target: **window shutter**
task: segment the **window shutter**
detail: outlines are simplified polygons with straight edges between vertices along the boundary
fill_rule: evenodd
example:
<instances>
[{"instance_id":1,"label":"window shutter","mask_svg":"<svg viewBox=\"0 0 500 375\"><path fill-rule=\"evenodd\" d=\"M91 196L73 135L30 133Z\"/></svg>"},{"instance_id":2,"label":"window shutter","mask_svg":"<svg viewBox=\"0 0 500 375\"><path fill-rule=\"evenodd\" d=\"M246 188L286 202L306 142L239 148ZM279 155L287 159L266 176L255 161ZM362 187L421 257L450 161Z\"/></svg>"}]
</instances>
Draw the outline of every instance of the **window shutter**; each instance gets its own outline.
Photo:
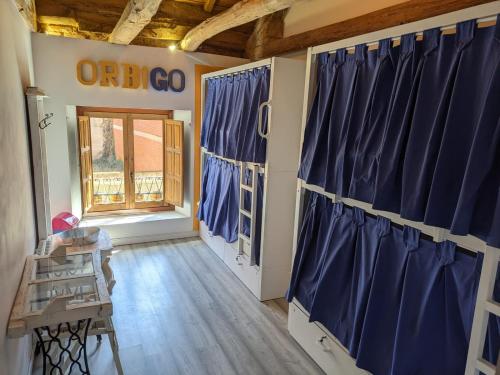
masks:
<instances>
[{"instance_id":1,"label":"window shutter","mask_svg":"<svg viewBox=\"0 0 500 375\"><path fill-rule=\"evenodd\" d=\"M174 120L167 119L165 122L166 135L165 150L165 202L176 206L183 207L183 133L183 122Z\"/></svg>"},{"instance_id":2,"label":"window shutter","mask_svg":"<svg viewBox=\"0 0 500 375\"><path fill-rule=\"evenodd\" d=\"M79 132L80 154L80 164L82 187L82 205L83 213L87 213L92 207L93 198L92 163L91 141L90 128L90 120L88 116L79 116Z\"/></svg>"}]
</instances>

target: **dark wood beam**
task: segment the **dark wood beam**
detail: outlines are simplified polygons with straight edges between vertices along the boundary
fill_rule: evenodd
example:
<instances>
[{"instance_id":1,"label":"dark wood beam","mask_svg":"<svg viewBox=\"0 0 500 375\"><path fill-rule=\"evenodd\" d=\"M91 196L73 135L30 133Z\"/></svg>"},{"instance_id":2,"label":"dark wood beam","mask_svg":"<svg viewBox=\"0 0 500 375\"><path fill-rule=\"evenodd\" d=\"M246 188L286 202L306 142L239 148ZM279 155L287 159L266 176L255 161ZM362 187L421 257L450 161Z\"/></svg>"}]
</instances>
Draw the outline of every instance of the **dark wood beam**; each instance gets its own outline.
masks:
<instances>
[{"instance_id":1,"label":"dark wood beam","mask_svg":"<svg viewBox=\"0 0 500 375\"><path fill-rule=\"evenodd\" d=\"M269 43L274 40L279 40L283 38L284 26L284 19L289 9L284 9L286 10L279 11L261 18L256 21L254 30L246 44L246 55L249 59L254 60L262 53L262 49Z\"/></svg>"},{"instance_id":2,"label":"dark wood beam","mask_svg":"<svg viewBox=\"0 0 500 375\"><path fill-rule=\"evenodd\" d=\"M129 0L37 0L39 30L48 34L96 40L107 40L121 16ZM217 0L213 9L213 14L203 10L204 0L196 0L184 2L169 0L163 0L156 14L151 20L133 40L130 44L160 47L163 48L179 42L189 30L210 17L233 5L238 0ZM214 53L222 55L243 57L245 50L246 41L254 29L255 21L254 21L223 32L206 41L200 51Z\"/></svg>"},{"instance_id":3,"label":"dark wood beam","mask_svg":"<svg viewBox=\"0 0 500 375\"><path fill-rule=\"evenodd\" d=\"M177 24L189 26L193 27L211 17L215 14L227 9L221 7L215 6L212 12L207 11L201 6L170 0L164 0L160 6L156 16L154 19L159 22L173 22Z\"/></svg>"},{"instance_id":4,"label":"dark wood beam","mask_svg":"<svg viewBox=\"0 0 500 375\"><path fill-rule=\"evenodd\" d=\"M236 48L235 46L231 47L224 43L207 41L198 48L197 52L209 53L219 55L236 57L245 58L245 52L240 45ZM158 39L148 38L144 38L138 35L131 43L131 45L149 46L152 47L166 48L175 43L179 40Z\"/></svg>"},{"instance_id":5,"label":"dark wood beam","mask_svg":"<svg viewBox=\"0 0 500 375\"><path fill-rule=\"evenodd\" d=\"M462 9L469 7L491 2L491 0L410 0L403 3L392 6L357 17L330 25L284 38L272 40L257 50L250 53L254 59L260 59L300 50L313 46L328 43L359 35L391 27L408 23Z\"/></svg>"},{"instance_id":6,"label":"dark wood beam","mask_svg":"<svg viewBox=\"0 0 500 375\"><path fill-rule=\"evenodd\" d=\"M206 0L204 4L204 10L207 12L211 13L214 7L216 0Z\"/></svg>"},{"instance_id":7,"label":"dark wood beam","mask_svg":"<svg viewBox=\"0 0 500 375\"><path fill-rule=\"evenodd\" d=\"M197 52L201 52L211 54L227 56L242 58L245 58L245 51L242 49L232 49L228 48L225 46L220 46L205 42L197 49Z\"/></svg>"}]
</instances>

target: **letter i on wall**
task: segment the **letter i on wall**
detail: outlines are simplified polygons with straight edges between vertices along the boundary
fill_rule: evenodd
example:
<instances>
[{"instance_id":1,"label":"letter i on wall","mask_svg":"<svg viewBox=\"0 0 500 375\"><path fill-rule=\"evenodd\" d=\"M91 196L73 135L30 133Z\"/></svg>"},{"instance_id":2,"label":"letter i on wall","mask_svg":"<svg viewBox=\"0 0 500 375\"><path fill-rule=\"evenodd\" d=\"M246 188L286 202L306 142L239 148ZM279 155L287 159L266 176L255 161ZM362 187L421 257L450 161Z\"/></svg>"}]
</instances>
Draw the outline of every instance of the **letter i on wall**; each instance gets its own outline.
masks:
<instances>
[{"instance_id":1,"label":"letter i on wall","mask_svg":"<svg viewBox=\"0 0 500 375\"><path fill-rule=\"evenodd\" d=\"M125 88L138 89L140 85L141 78L139 66L135 64L128 64L124 63L122 64L123 68L123 82L122 87Z\"/></svg>"},{"instance_id":2,"label":"letter i on wall","mask_svg":"<svg viewBox=\"0 0 500 375\"><path fill-rule=\"evenodd\" d=\"M149 85L149 70L147 67L143 67L142 70L142 88L144 89L148 89Z\"/></svg>"}]
</instances>

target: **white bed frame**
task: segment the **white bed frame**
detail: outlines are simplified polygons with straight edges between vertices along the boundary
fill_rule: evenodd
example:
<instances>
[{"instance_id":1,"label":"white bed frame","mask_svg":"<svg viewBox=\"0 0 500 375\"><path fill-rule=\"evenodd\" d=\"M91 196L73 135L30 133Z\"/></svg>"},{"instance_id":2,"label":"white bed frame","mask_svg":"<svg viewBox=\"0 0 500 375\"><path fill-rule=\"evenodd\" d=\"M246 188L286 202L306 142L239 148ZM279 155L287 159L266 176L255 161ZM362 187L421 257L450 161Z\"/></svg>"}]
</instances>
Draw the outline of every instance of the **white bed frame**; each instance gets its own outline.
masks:
<instances>
[{"instance_id":1,"label":"white bed frame","mask_svg":"<svg viewBox=\"0 0 500 375\"><path fill-rule=\"evenodd\" d=\"M496 366L482 359L488 319L490 313L500 316L500 304L492 300L492 296L498 262L500 258L500 249L488 246L485 242L471 235L465 236L451 235L447 230L400 218L397 214L376 210L369 204L351 199L342 198L326 192L318 186L309 185L298 178L293 247L295 253L300 228L305 191L313 191L321 193L337 202L341 201L351 206L359 207L372 214L389 218L392 222L417 228L438 242L447 239L456 242L458 246L475 252L479 251L484 253L484 259L479 286L465 374L470 375L478 375L480 371L488 375L495 375ZM333 52L340 48L350 48L360 43L374 44L385 38L399 39L401 35L437 27L452 28L456 23L471 19L477 19L483 21L496 20L496 14L500 13L500 0L469 8L439 16L358 36L308 49L302 123L302 144L305 127L316 84L316 73L317 55L324 52ZM294 300L290 305L288 327L291 334L327 374L358 375L368 373L356 367L355 362L344 348L327 329L316 323L309 323L308 315L298 301Z\"/></svg>"},{"instance_id":2,"label":"white bed frame","mask_svg":"<svg viewBox=\"0 0 500 375\"><path fill-rule=\"evenodd\" d=\"M211 235L204 223L200 223L200 237L226 264L251 291L261 301L283 297L287 289L290 277L292 260L292 245L294 229L295 186L299 156L303 95L303 85L305 77L305 61L280 58L272 58L208 74L202 75L202 108L204 108L206 79L231 74L266 66L271 66L270 78L267 147L266 163L255 166L264 171L264 187L262 217L260 266L253 265L251 257L242 248L238 249L238 242L229 245L220 237ZM208 153L202 149L202 164ZM240 165L238 161L226 159L228 161Z\"/></svg>"}]
</instances>

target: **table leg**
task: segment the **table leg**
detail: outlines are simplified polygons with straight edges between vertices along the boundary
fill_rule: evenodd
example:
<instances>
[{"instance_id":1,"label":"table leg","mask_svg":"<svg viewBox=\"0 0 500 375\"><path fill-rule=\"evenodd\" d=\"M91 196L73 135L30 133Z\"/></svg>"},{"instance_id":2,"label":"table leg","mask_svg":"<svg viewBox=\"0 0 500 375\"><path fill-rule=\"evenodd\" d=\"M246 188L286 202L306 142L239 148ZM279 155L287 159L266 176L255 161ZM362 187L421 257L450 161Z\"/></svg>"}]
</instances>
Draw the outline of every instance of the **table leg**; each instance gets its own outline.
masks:
<instances>
[{"instance_id":1,"label":"table leg","mask_svg":"<svg viewBox=\"0 0 500 375\"><path fill-rule=\"evenodd\" d=\"M69 359L69 374L73 374L73 368L81 374L90 375L87 356L87 335L89 327L91 323L91 319L85 319L72 323L68 322L59 324L56 328L51 329L47 326L34 329L39 342L43 357L43 374L63 374L62 367L66 359ZM57 355L53 357L50 353L56 344ZM74 343L79 348L72 353L71 347ZM83 366L81 362L83 356Z\"/></svg>"}]
</instances>

